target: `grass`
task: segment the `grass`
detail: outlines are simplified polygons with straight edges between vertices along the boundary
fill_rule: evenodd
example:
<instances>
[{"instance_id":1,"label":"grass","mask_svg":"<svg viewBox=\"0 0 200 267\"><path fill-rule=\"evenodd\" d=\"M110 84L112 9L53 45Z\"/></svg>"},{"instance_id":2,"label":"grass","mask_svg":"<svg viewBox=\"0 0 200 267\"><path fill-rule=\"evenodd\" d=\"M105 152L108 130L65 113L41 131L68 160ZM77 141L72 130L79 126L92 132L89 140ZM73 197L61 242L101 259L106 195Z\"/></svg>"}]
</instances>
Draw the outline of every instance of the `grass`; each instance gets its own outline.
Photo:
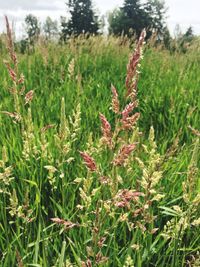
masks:
<instances>
[{"instance_id":1,"label":"grass","mask_svg":"<svg viewBox=\"0 0 200 267\"><path fill-rule=\"evenodd\" d=\"M25 77L25 94L34 89L33 99L24 106L24 96L19 96L20 113L22 118L21 122L13 123L12 119L3 112L0 116L0 146L2 154L0 177L0 250L1 266L170 266L198 266L199 258L199 197L200 189L198 165L199 161L199 136L187 127L199 128L199 87L200 83L198 47L193 47L185 54L171 54L166 50L146 46L144 50L144 58L141 62L141 72L138 87L139 106L135 110L140 113L140 119L131 131L122 131L113 138L114 149L102 144L101 131L106 131L98 116L102 113L111 126L112 132L117 131L120 116L111 110L112 93L110 89L112 83L118 91L120 106L122 110L128 102L124 96L126 91L125 84L127 62L133 50L128 43L123 43L121 39L97 37L80 38L62 46L51 44L39 44L32 54L18 55L18 74L23 73ZM13 96L8 90L15 85L10 78L3 60L10 57L2 52L0 63L1 76L0 81L0 111L15 112ZM121 166L113 166L112 162L124 144L130 144L139 143L136 149ZM90 167L86 168L87 162L82 159L79 151L84 151L91 165L93 160L98 169L91 172ZM141 196L134 196L137 191Z\"/></svg>"}]
</instances>

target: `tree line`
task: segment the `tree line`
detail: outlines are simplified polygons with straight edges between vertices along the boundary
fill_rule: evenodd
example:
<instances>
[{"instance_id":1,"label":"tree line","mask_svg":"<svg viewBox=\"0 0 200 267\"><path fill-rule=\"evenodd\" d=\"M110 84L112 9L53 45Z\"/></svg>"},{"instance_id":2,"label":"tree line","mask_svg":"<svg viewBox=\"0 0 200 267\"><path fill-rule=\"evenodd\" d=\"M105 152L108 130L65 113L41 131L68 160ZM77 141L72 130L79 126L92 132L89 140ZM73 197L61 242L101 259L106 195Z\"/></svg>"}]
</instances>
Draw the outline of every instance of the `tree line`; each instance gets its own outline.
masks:
<instances>
[{"instance_id":1,"label":"tree line","mask_svg":"<svg viewBox=\"0 0 200 267\"><path fill-rule=\"evenodd\" d=\"M22 48L27 46L27 44L32 45L37 41L42 31L46 39L50 40L52 39L59 40L62 42L66 42L72 35L77 36L81 34L96 35L104 33L105 21L105 16L99 17L94 10L92 0L67 0L66 5L67 17L61 17L59 26L57 21L47 17L42 27L36 16L30 14L25 17L25 27L27 38L21 40ZM138 37L143 29L146 28L147 34L147 39L151 37L155 33L156 33L157 42L162 41L168 49L172 38L166 23L167 9L164 0L148 0L144 1L138 0L124 0L123 6L115 9L107 15L108 27L108 33L117 36L125 35L131 39L133 36ZM184 44L185 40L189 40L194 36L191 26L186 32L179 37Z\"/></svg>"}]
</instances>

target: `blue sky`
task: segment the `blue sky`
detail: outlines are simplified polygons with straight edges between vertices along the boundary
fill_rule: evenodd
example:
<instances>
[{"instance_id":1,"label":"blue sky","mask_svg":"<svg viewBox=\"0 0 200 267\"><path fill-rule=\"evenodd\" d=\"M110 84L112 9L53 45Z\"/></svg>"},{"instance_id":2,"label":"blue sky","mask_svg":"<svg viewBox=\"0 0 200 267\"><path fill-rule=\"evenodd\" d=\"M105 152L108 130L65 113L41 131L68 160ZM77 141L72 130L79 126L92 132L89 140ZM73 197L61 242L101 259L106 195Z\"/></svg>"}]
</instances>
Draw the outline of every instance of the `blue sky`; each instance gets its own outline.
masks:
<instances>
[{"instance_id":1,"label":"blue sky","mask_svg":"<svg viewBox=\"0 0 200 267\"><path fill-rule=\"evenodd\" d=\"M32 1L28 0L0 0L0 32L4 31L4 24L3 15L7 14L14 23L16 32L18 36L23 36L23 21L27 13L32 13L38 17L43 22L47 16L51 16L52 18L57 19L62 15L66 15L65 0L36 0ZM192 26L196 34L200 34L200 0L165 0L166 4L168 8L168 15L167 22L172 35L176 24L179 24L183 32L190 26ZM93 1L95 9L102 14L118 6L122 6L123 0L95 0Z\"/></svg>"}]
</instances>

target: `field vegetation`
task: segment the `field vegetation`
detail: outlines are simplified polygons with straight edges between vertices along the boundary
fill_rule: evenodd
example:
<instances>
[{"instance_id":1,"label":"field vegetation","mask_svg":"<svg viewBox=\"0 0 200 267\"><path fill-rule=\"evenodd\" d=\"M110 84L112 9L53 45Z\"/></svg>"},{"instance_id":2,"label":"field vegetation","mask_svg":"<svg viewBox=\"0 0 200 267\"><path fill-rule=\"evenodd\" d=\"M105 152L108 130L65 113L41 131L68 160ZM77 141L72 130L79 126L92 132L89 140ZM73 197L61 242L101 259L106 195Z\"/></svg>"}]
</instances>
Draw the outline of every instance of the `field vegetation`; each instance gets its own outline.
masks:
<instances>
[{"instance_id":1,"label":"field vegetation","mask_svg":"<svg viewBox=\"0 0 200 267\"><path fill-rule=\"evenodd\" d=\"M0 204L0 258L1 266L57 266L61 267L80 266L84 267L97 266L142 267L151 266L163 267L200 266L200 221L199 136L200 102L199 98L200 82L200 48L197 40L188 48L186 53L170 52L161 46L153 46L152 40L144 44L145 31L137 42L130 41L123 37L118 38L99 36L94 37L82 36L71 38L64 46L45 41L38 42L32 53L19 54L15 52L8 23L7 49L1 47L0 64Z\"/></svg>"}]
</instances>

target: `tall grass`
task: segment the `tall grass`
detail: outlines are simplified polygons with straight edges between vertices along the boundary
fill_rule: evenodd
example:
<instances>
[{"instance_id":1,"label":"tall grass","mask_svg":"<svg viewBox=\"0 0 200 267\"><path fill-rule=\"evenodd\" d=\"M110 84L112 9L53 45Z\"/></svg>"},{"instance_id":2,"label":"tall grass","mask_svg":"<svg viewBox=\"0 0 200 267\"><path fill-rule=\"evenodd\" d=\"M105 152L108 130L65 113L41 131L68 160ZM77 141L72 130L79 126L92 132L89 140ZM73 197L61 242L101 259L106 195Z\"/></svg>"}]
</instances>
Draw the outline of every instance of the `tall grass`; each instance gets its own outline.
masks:
<instances>
[{"instance_id":1,"label":"tall grass","mask_svg":"<svg viewBox=\"0 0 200 267\"><path fill-rule=\"evenodd\" d=\"M198 48L192 49L186 54L171 54L164 50L138 44L132 57L134 48L126 40L113 38L95 37L74 39L64 46L57 46L53 44L39 45L32 55L18 55L16 60L8 25L9 55L2 55L0 66L1 74L0 85L1 89L0 144L2 157L0 163L0 248L1 266L178 266L199 266L199 204L200 200L199 165L199 97L199 59ZM135 82L138 71L141 71L137 87ZM142 50L144 58L138 66ZM131 57L127 74L127 59ZM129 86L134 94L127 93ZM2 60L7 58L6 65ZM129 81L125 87L125 79Z\"/></svg>"}]
</instances>

